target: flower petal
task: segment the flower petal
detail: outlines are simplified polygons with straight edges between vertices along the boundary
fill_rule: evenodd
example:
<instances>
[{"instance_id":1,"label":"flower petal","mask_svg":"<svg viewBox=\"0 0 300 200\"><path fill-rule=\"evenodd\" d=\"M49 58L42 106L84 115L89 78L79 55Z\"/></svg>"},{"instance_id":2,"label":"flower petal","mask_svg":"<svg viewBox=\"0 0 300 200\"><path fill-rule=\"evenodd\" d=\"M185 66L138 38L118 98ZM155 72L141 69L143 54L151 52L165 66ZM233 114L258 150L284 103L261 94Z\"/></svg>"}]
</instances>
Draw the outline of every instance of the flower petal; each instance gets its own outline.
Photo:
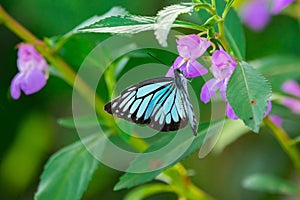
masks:
<instances>
[{"instance_id":1,"label":"flower petal","mask_svg":"<svg viewBox=\"0 0 300 200\"><path fill-rule=\"evenodd\" d=\"M270 112L272 108L272 104L270 100L268 102L266 114L265 112L264 116L265 118L268 114L269 115Z\"/></svg>"},{"instance_id":2,"label":"flower petal","mask_svg":"<svg viewBox=\"0 0 300 200\"><path fill-rule=\"evenodd\" d=\"M198 76L201 76L209 72L208 71L208 70L197 61L188 61L185 68L181 68L185 76L185 77L190 78L194 78Z\"/></svg>"},{"instance_id":3,"label":"flower petal","mask_svg":"<svg viewBox=\"0 0 300 200\"><path fill-rule=\"evenodd\" d=\"M221 85L219 80L215 78L211 78L213 79L208 80L203 86L201 90L200 97L201 101L205 103L207 103L209 102L211 97L216 97L216 92L218 88L219 90L220 85Z\"/></svg>"},{"instance_id":4,"label":"flower petal","mask_svg":"<svg viewBox=\"0 0 300 200\"><path fill-rule=\"evenodd\" d=\"M24 78L23 74L19 73L17 74L16 74L11 83L10 90L11 95L13 99L17 99L19 98L21 94L21 90L20 86Z\"/></svg>"},{"instance_id":5,"label":"flower petal","mask_svg":"<svg viewBox=\"0 0 300 200\"><path fill-rule=\"evenodd\" d=\"M180 56L178 56L171 67L169 69L166 75L164 76L169 77L174 77L174 70L179 69L177 68L183 67L183 66L185 63L184 58Z\"/></svg>"},{"instance_id":6,"label":"flower petal","mask_svg":"<svg viewBox=\"0 0 300 200\"><path fill-rule=\"evenodd\" d=\"M293 112L297 114L300 114L300 101L292 98L283 98L282 100L282 104L287 107Z\"/></svg>"},{"instance_id":7,"label":"flower petal","mask_svg":"<svg viewBox=\"0 0 300 200\"><path fill-rule=\"evenodd\" d=\"M199 57L204 54L204 53L211 44L206 38L202 38L195 34L190 34L192 35L186 35L181 37L176 41L178 45L177 46L178 51L180 56L181 56L188 59L195 60Z\"/></svg>"},{"instance_id":8,"label":"flower petal","mask_svg":"<svg viewBox=\"0 0 300 200\"><path fill-rule=\"evenodd\" d=\"M297 82L292 80L289 80L283 83L285 84L281 85L283 86L281 87L284 92L289 93L298 97L300 97L300 86Z\"/></svg>"},{"instance_id":9,"label":"flower petal","mask_svg":"<svg viewBox=\"0 0 300 200\"><path fill-rule=\"evenodd\" d=\"M222 79L226 79L229 78L235 69L236 65L236 61L226 52L223 49L214 51L212 57L212 64L211 69L214 76L214 77Z\"/></svg>"},{"instance_id":10,"label":"flower petal","mask_svg":"<svg viewBox=\"0 0 300 200\"><path fill-rule=\"evenodd\" d=\"M46 78L44 74L39 70L35 69L28 72L24 78L23 82L21 84L21 88L24 92L27 95L32 94L38 91L44 87L46 83Z\"/></svg>"},{"instance_id":11,"label":"flower petal","mask_svg":"<svg viewBox=\"0 0 300 200\"><path fill-rule=\"evenodd\" d=\"M228 118L235 120L239 119L238 118L232 108L228 102L227 101L226 108L226 114Z\"/></svg>"},{"instance_id":12,"label":"flower petal","mask_svg":"<svg viewBox=\"0 0 300 200\"><path fill-rule=\"evenodd\" d=\"M240 12L241 18L244 23L249 27L254 30L259 31L263 29L268 23L270 20L270 13L268 5L268 2L264 0L255 0L249 2L244 5Z\"/></svg>"},{"instance_id":13,"label":"flower petal","mask_svg":"<svg viewBox=\"0 0 300 200\"><path fill-rule=\"evenodd\" d=\"M277 115L271 115L269 116L272 121L278 126L282 126L282 121L283 121L281 117Z\"/></svg>"},{"instance_id":14,"label":"flower petal","mask_svg":"<svg viewBox=\"0 0 300 200\"><path fill-rule=\"evenodd\" d=\"M271 10L272 14L278 15L276 14L278 14L285 8L295 0L274 0L274 2L272 8L272 12Z\"/></svg>"},{"instance_id":15,"label":"flower petal","mask_svg":"<svg viewBox=\"0 0 300 200\"><path fill-rule=\"evenodd\" d=\"M27 71L32 69L33 68L38 69L41 71L46 71L48 70L48 66L46 61L33 46L29 44L22 43L18 45L18 55L17 64L19 71Z\"/></svg>"},{"instance_id":16,"label":"flower petal","mask_svg":"<svg viewBox=\"0 0 300 200\"><path fill-rule=\"evenodd\" d=\"M220 86L220 94L223 100L226 101L227 101L226 92L226 91L228 80L224 80L223 84Z\"/></svg>"}]
</instances>

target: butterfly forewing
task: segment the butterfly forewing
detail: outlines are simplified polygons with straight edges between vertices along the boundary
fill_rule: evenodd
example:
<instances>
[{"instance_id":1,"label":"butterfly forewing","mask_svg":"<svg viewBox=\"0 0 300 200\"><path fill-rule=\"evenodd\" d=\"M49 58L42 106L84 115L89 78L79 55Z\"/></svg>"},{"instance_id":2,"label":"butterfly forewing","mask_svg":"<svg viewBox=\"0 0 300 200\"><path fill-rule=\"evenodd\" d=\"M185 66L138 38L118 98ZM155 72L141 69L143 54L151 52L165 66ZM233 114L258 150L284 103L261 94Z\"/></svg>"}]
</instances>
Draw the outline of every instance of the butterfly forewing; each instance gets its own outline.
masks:
<instances>
[{"instance_id":1,"label":"butterfly forewing","mask_svg":"<svg viewBox=\"0 0 300 200\"><path fill-rule=\"evenodd\" d=\"M147 80L132 86L124 90L121 95L114 99L112 101L105 105L105 109L108 113L113 114L120 118L139 124L146 124L150 127L160 131L172 131L177 130L186 126L191 115L192 109L190 102L186 103L185 101L189 101L187 94L179 87L175 83L173 78L165 77L157 78Z\"/></svg>"}]
</instances>

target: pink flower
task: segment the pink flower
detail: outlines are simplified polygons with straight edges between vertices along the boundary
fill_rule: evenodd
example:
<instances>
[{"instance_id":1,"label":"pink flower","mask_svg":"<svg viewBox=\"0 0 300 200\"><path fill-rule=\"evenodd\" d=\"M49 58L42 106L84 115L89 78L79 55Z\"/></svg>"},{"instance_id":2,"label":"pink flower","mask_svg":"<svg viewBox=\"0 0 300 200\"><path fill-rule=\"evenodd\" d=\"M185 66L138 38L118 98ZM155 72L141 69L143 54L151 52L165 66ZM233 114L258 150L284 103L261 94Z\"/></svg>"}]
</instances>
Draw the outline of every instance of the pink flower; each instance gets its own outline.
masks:
<instances>
[{"instance_id":1,"label":"pink flower","mask_svg":"<svg viewBox=\"0 0 300 200\"><path fill-rule=\"evenodd\" d=\"M226 104L226 113L227 117L233 120L237 120L239 118L237 116L228 102Z\"/></svg>"},{"instance_id":2,"label":"pink flower","mask_svg":"<svg viewBox=\"0 0 300 200\"><path fill-rule=\"evenodd\" d=\"M204 54L207 49L210 45L210 43L206 38L202 38L195 34L193 34L189 35L183 36L176 40L177 44L177 49L181 57L192 60L195 60Z\"/></svg>"},{"instance_id":3,"label":"pink flower","mask_svg":"<svg viewBox=\"0 0 300 200\"><path fill-rule=\"evenodd\" d=\"M276 15L278 14L285 8L295 0L251 0L246 3L243 6L240 11L241 18L242 20L246 25L254 30L258 31L263 29L269 22L272 15Z\"/></svg>"},{"instance_id":4,"label":"pink flower","mask_svg":"<svg viewBox=\"0 0 300 200\"><path fill-rule=\"evenodd\" d=\"M27 95L35 93L41 89L45 86L48 75L48 67L47 63L43 57L36 51L34 47L29 44L23 44L23 43L19 45L17 64L19 71L12 80L10 89L11 95L14 99L18 99L21 94L21 90Z\"/></svg>"},{"instance_id":5,"label":"pink flower","mask_svg":"<svg viewBox=\"0 0 300 200\"><path fill-rule=\"evenodd\" d=\"M226 107L226 114L228 118L236 120L238 118L234 112L230 105L227 101L226 94L226 88L229 80L236 67L236 63L234 59L226 52L222 49L221 50L217 50L213 53L212 58L212 63L211 70L214 77L206 82L202 88L200 95L200 99L205 103L207 103L210 101L211 97L216 97L216 93L219 89L222 99L227 102Z\"/></svg>"},{"instance_id":6,"label":"pink flower","mask_svg":"<svg viewBox=\"0 0 300 200\"><path fill-rule=\"evenodd\" d=\"M202 88L200 96L200 98L204 103L208 103L210 101L211 97L216 97L216 93L218 89L219 90L222 98L226 101L226 90L227 84L231 75L234 71L236 64L235 60L226 52L222 49L221 50L217 50L213 53L212 58L212 63L211 70L214 76L215 77L211 79L206 82Z\"/></svg>"},{"instance_id":7,"label":"pink flower","mask_svg":"<svg viewBox=\"0 0 300 200\"><path fill-rule=\"evenodd\" d=\"M242 21L249 27L254 30L258 31L263 29L269 22L271 17L270 15L269 8L268 4L266 0L253 0L255 1L250 1L244 5L240 11Z\"/></svg>"},{"instance_id":8,"label":"pink flower","mask_svg":"<svg viewBox=\"0 0 300 200\"><path fill-rule=\"evenodd\" d=\"M170 68L166 75L168 77L173 77L174 75L174 70L175 70L179 68L187 78L192 78L206 74L208 72L206 68L201 65L196 59L203 55L207 49L211 44L206 38L202 38L197 35L193 34L189 35L183 36L176 41L178 45L177 46L177 50L178 48L179 55Z\"/></svg>"},{"instance_id":9,"label":"pink flower","mask_svg":"<svg viewBox=\"0 0 300 200\"><path fill-rule=\"evenodd\" d=\"M273 0L272 11L271 9L272 14L278 15L276 14L278 14L285 8L295 0Z\"/></svg>"},{"instance_id":10,"label":"pink flower","mask_svg":"<svg viewBox=\"0 0 300 200\"><path fill-rule=\"evenodd\" d=\"M282 86L282 90L287 93L293 95L297 97L300 97L300 85L296 82L292 80L287 80ZM289 108L292 111L297 114L300 114L300 100L296 99L297 98L288 97L284 97L282 100L282 104Z\"/></svg>"},{"instance_id":11,"label":"pink flower","mask_svg":"<svg viewBox=\"0 0 300 200\"><path fill-rule=\"evenodd\" d=\"M221 97L225 102L226 100L226 114L228 118L235 120L239 119L238 118L231 106L228 102L226 96L226 90L228 82L236 67L236 61L226 52L222 49L221 50L217 50L213 53L212 58L212 65L211 70L214 77L206 82L203 86L201 91L200 98L202 102L207 103L209 102L212 97L216 98L216 93L219 89ZM267 110L264 116L268 115L272 107L272 105L270 101L269 100Z\"/></svg>"},{"instance_id":12,"label":"pink flower","mask_svg":"<svg viewBox=\"0 0 300 200\"><path fill-rule=\"evenodd\" d=\"M274 115L270 115L270 119L278 126L282 126L282 118L280 116Z\"/></svg>"}]
</instances>

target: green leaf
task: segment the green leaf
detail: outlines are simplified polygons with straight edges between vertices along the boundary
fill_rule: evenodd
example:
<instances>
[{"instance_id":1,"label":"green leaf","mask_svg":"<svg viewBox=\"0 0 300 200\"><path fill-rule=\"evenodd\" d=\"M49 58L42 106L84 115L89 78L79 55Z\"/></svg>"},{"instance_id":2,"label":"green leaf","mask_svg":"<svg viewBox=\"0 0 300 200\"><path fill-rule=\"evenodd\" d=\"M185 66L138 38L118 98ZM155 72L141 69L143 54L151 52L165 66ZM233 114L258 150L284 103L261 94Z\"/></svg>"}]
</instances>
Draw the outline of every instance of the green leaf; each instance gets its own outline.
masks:
<instances>
[{"instance_id":1,"label":"green leaf","mask_svg":"<svg viewBox=\"0 0 300 200\"><path fill-rule=\"evenodd\" d=\"M139 16L131 15L125 15L123 16L113 16L100 20L93 24L83 28L79 29L79 32L87 32L106 33L122 33L133 34L149 30L154 30L155 21L154 17Z\"/></svg>"},{"instance_id":2,"label":"green leaf","mask_svg":"<svg viewBox=\"0 0 300 200\"><path fill-rule=\"evenodd\" d=\"M106 18L113 16L123 16L129 13L123 8L121 7L113 7L106 13L100 16L94 16L88 19L77 26L65 35L65 37L73 34L77 32L78 32L79 29L86 27Z\"/></svg>"},{"instance_id":3,"label":"green leaf","mask_svg":"<svg viewBox=\"0 0 300 200\"><path fill-rule=\"evenodd\" d=\"M228 40L229 45L233 52L236 57L241 60L245 60L245 46L246 48L245 42L245 38L243 28L240 20L237 14L234 10L235 9L231 9L227 15L225 21L224 25L225 31L225 35L227 42Z\"/></svg>"},{"instance_id":4,"label":"green leaf","mask_svg":"<svg viewBox=\"0 0 300 200\"><path fill-rule=\"evenodd\" d=\"M87 149L86 145L90 148L92 148L100 143L101 143L102 139L96 134L95 134L88 137L69 146L64 148L52 156L46 165L41 177L41 182L39 183L38 190L35 195L35 199L40 200L47 199L57 200L72 199L76 200L81 198L88 185L89 182L94 172L99 165L99 161L94 158Z\"/></svg>"},{"instance_id":5,"label":"green leaf","mask_svg":"<svg viewBox=\"0 0 300 200\"><path fill-rule=\"evenodd\" d=\"M182 3L180 4L172 5L164 8L164 9L158 12L157 17L157 24L155 28L155 33L156 38L161 45L165 47L167 46L167 37L172 26L177 17L181 14L187 13L191 13L197 4L191 3Z\"/></svg>"},{"instance_id":6,"label":"green leaf","mask_svg":"<svg viewBox=\"0 0 300 200\"><path fill-rule=\"evenodd\" d=\"M245 62L237 63L237 66L228 83L226 93L227 99L234 111L237 116L244 121L245 125L255 132L259 131L260 124L266 112L267 108L268 101L271 94L271 90L270 85L266 79L253 68Z\"/></svg>"},{"instance_id":7,"label":"green leaf","mask_svg":"<svg viewBox=\"0 0 300 200\"><path fill-rule=\"evenodd\" d=\"M274 194L283 194L296 195L297 193L297 186L287 181L277 177L271 175L263 174L253 174L246 178L243 182L243 187L248 188L246 189L261 191L268 192Z\"/></svg>"},{"instance_id":8,"label":"green leaf","mask_svg":"<svg viewBox=\"0 0 300 200\"><path fill-rule=\"evenodd\" d=\"M171 186L169 185L157 183L158 184L149 184L141 186L138 187L131 191L125 196L124 200L138 200L145 199L145 198L150 196L156 194L164 192L172 192L173 190Z\"/></svg>"},{"instance_id":9,"label":"green leaf","mask_svg":"<svg viewBox=\"0 0 300 200\"><path fill-rule=\"evenodd\" d=\"M76 119L72 118L64 118L58 119L58 124L67 128L90 128L99 126L99 122L100 124L104 124L104 123L103 119L98 118L98 120L95 120L95 118L90 116L86 116L82 117L77 117ZM75 123L76 120L76 125Z\"/></svg>"},{"instance_id":10,"label":"green leaf","mask_svg":"<svg viewBox=\"0 0 300 200\"><path fill-rule=\"evenodd\" d=\"M113 16L102 19L93 24L90 25L79 29L78 32L84 32L105 33L128 34L134 34L145 31L151 30L155 30L157 26L155 17L143 16L127 15L123 15L125 16ZM205 30L203 27L196 24L190 22L180 21L175 21L174 24L171 24L172 27L183 28L188 28L202 31Z\"/></svg>"},{"instance_id":11,"label":"green leaf","mask_svg":"<svg viewBox=\"0 0 300 200\"><path fill-rule=\"evenodd\" d=\"M180 144L189 142L187 140L194 139L190 145L186 151L178 158L174 161L168 165L161 168L157 170L143 173L132 173L128 172L121 177L119 182L115 185L114 190L119 190L125 188L129 188L152 180L167 168L174 165L184 159L196 150L202 145L205 134L209 128L213 128L214 125L212 125L209 123L204 123L200 125L198 130L201 130L196 137L189 133L190 132L186 132L180 133L187 139L183 140L178 144L178 148L185 144ZM136 158L132 163L128 170L137 169L147 169L153 158L149 157L145 158L143 153L142 155ZM164 137L155 143L146 150L145 153L150 152L157 151L165 146L175 137L176 133L168 133L167 137ZM175 149L171 151L167 156L179 156L174 154L178 152L179 149L173 148Z\"/></svg>"}]
</instances>

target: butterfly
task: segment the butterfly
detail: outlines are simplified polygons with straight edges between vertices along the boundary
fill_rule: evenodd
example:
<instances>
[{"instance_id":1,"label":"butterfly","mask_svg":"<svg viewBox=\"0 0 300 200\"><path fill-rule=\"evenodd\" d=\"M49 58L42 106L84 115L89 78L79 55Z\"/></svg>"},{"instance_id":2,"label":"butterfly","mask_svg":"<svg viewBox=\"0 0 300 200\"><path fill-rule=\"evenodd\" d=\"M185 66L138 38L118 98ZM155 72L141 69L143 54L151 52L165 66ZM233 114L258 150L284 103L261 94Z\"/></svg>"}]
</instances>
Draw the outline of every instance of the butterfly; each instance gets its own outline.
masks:
<instances>
[{"instance_id":1,"label":"butterfly","mask_svg":"<svg viewBox=\"0 0 300 200\"><path fill-rule=\"evenodd\" d=\"M180 70L176 69L174 72L174 77L162 77L146 80L131 86L122 91L120 95L106 104L104 107L105 111L118 117L137 124L145 124L152 128L163 132L179 130L184 127L189 123L195 136L197 135L197 131L198 125L188 93L186 84L187 80Z\"/></svg>"}]
</instances>

